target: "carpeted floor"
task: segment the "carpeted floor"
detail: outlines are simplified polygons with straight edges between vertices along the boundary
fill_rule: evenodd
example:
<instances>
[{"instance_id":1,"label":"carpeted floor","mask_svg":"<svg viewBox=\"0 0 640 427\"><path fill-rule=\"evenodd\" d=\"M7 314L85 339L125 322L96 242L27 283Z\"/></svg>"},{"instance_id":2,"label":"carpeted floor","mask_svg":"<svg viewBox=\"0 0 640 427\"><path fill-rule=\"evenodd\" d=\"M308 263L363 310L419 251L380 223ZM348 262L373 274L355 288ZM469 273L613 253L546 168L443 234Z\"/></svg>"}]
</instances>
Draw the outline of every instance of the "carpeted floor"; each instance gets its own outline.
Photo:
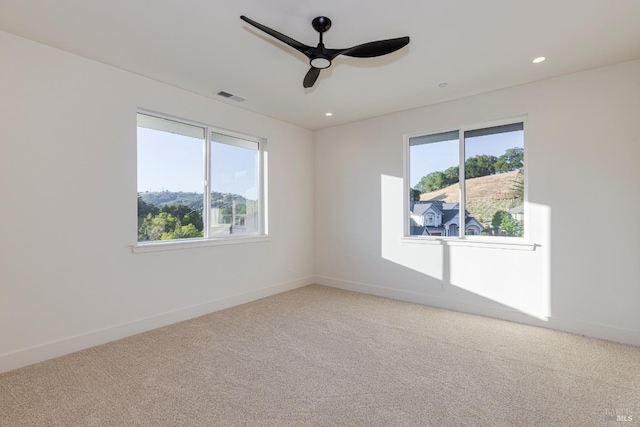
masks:
<instances>
[{"instance_id":1,"label":"carpeted floor","mask_svg":"<svg viewBox=\"0 0 640 427\"><path fill-rule=\"evenodd\" d=\"M309 286L0 375L0 426L422 426L511 426L518 425L555 426L640 425L640 348L502 321L317 286ZM617 421L617 415L631 417L632 421Z\"/></svg>"}]
</instances>

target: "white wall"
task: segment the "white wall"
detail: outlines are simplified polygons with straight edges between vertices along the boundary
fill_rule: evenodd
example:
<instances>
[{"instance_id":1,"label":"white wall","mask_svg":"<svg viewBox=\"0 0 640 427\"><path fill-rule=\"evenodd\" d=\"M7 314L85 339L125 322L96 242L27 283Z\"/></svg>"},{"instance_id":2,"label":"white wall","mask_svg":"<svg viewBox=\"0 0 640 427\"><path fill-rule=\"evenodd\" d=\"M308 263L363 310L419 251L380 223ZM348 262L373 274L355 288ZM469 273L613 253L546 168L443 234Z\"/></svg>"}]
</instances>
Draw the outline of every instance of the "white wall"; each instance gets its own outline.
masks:
<instances>
[{"instance_id":1,"label":"white wall","mask_svg":"<svg viewBox=\"0 0 640 427\"><path fill-rule=\"evenodd\" d=\"M0 32L0 95L0 239L0 372L313 282L330 285L640 344L640 230L634 214L640 210L638 159L640 155L640 61L623 64L316 132L306 130ZM130 249L136 240L136 108L141 107L269 139L269 242L135 254ZM403 135L476 124L527 113L527 141L530 236L539 246L534 252L402 243ZM609 211L613 230L624 230L625 235L603 234L597 211ZM238 261L252 259L250 269Z\"/></svg>"},{"instance_id":2,"label":"white wall","mask_svg":"<svg viewBox=\"0 0 640 427\"><path fill-rule=\"evenodd\" d=\"M640 210L640 126L640 61L622 64L318 131L315 136L316 220L315 224L316 272L320 283L364 292L497 317L640 345L640 230L636 216ZM527 114L526 154L528 163L529 237L539 246L533 251L414 244L401 242L403 210L403 134L449 130ZM611 232L603 232L600 213L606 212Z\"/></svg>"},{"instance_id":3,"label":"white wall","mask_svg":"<svg viewBox=\"0 0 640 427\"><path fill-rule=\"evenodd\" d=\"M0 372L263 296L311 283L313 275L313 137L310 131L252 113L39 44L0 32L0 150ZM136 241L136 109L141 107L269 139L269 241L265 242L152 253L132 254L131 247Z\"/></svg>"}]
</instances>

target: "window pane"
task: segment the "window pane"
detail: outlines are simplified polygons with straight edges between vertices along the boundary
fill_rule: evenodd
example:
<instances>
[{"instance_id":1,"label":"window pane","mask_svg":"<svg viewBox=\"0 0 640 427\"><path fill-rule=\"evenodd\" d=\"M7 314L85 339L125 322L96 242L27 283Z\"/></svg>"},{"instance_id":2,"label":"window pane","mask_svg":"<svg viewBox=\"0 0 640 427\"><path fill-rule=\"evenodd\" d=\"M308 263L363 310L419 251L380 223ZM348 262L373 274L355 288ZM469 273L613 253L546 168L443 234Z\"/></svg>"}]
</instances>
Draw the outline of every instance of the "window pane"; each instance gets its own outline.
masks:
<instances>
[{"instance_id":1,"label":"window pane","mask_svg":"<svg viewBox=\"0 0 640 427\"><path fill-rule=\"evenodd\" d=\"M409 235L452 236L458 236L459 200L459 131L438 134L421 136L409 139L409 170L411 191L410 198L410 222Z\"/></svg>"},{"instance_id":2,"label":"window pane","mask_svg":"<svg viewBox=\"0 0 640 427\"><path fill-rule=\"evenodd\" d=\"M238 234L259 233L259 147L258 143L224 135L212 133L211 140L211 218L210 237Z\"/></svg>"},{"instance_id":3,"label":"window pane","mask_svg":"<svg viewBox=\"0 0 640 427\"><path fill-rule=\"evenodd\" d=\"M524 233L524 146L523 123L482 129L465 132L465 197L467 214L465 231L467 235L507 236L522 237Z\"/></svg>"},{"instance_id":4,"label":"window pane","mask_svg":"<svg viewBox=\"0 0 640 427\"><path fill-rule=\"evenodd\" d=\"M151 241L203 237L203 170L204 128L141 114L138 114L137 145L138 231L138 241Z\"/></svg>"}]
</instances>

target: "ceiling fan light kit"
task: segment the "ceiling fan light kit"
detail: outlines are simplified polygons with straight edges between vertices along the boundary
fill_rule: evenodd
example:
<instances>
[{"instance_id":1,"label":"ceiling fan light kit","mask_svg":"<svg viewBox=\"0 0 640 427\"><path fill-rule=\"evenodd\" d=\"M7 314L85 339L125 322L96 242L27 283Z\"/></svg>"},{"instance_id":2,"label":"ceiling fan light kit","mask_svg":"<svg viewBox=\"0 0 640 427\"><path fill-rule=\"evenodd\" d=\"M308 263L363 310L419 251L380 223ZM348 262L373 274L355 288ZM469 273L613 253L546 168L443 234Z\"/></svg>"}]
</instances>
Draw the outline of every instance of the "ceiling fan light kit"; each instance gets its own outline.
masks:
<instances>
[{"instance_id":1,"label":"ceiling fan light kit","mask_svg":"<svg viewBox=\"0 0 640 427\"><path fill-rule=\"evenodd\" d=\"M367 58L381 56L397 51L407 45L410 41L408 36L371 42L344 49L326 49L323 42L323 34L331 28L331 20L326 17L317 17L313 19L312 26L319 34L319 44L315 47L308 46L297 41L283 34L243 16L239 17L244 21L295 49L307 56L311 67L303 79L303 87L308 88L312 87L315 83L322 69L330 68L333 59L339 55L362 58Z\"/></svg>"}]
</instances>

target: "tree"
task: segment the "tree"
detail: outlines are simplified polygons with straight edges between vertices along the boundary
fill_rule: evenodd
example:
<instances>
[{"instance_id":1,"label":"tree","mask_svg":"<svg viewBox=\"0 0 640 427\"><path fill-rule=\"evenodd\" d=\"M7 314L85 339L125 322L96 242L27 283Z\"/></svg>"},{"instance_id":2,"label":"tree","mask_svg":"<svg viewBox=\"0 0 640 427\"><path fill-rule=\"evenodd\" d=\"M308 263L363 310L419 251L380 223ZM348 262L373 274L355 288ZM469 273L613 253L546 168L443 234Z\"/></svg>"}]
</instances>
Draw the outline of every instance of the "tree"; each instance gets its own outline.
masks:
<instances>
[{"instance_id":1,"label":"tree","mask_svg":"<svg viewBox=\"0 0 640 427\"><path fill-rule=\"evenodd\" d=\"M466 179L485 176L490 175L495 173L494 165L497 160L496 156L487 155L478 155L470 158L465 161L465 177Z\"/></svg>"},{"instance_id":2,"label":"tree","mask_svg":"<svg viewBox=\"0 0 640 427\"><path fill-rule=\"evenodd\" d=\"M445 186L447 186L458 183L459 181L459 167L457 166L453 166L448 168L444 171L444 174Z\"/></svg>"},{"instance_id":3,"label":"tree","mask_svg":"<svg viewBox=\"0 0 640 427\"><path fill-rule=\"evenodd\" d=\"M139 218L143 218L147 216L149 214L155 215L159 213L159 208L156 206L152 204L145 202L139 194L138 197L138 216Z\"/></svg>"},{"instance_id":4,"label":"tree","mask_svg":"<svg viewBox=\"0 0 640 427\"><path fill-rule=\"evenodd\" d=\"M522 237L524 229L522 222L517 220L513 217L507 212L503 210L498 210L494 215L491 222L492 226L491 228L498 234L503 235L517 237Z\"/></svg>"},{"instance_id":5,"label":"tree","mask_svg":"<svg viewBox=\"0 0 640 427\"><path fill-rule=\"evenodd\" d=\"M417 189L415 188L411 188L410 191L410 200L413 201L419 201L420 199L421 192Z\"/></svg>"},{"instance_id":6,"label":"tree","mask_svg":"<svg viewBox=\"0 0 640 427\"><path fill-rule=\"evenodd\" d=\"M521 237L523 236L523 223L517 220L507 213L503 216L500 224L500 228L502 233L508 236Z\"/></svg>"},{"instance_id":7,"label":"tree","mask_svg":"<svg viewBox=\"0 0 640 427\"><path fill-rule=\"evenodd\" d=\"M162 212L155 216L155 217L150 214L145 218L139 228L138 237L138 241L157 240L161 240L164 233L173 232L180 226L179 220L174 216L166 212Z\"/></svg>"},{"instance_id":8,"label":"tree","mask_svg":"<svg viewBox=\"0 0 640 427\"><path fill-rule=\"evenodd\" d=\"M166 232L161 235L160 240L167 240L187 238L192 238L203 237L203 231L199 230L192 224L177 227L174 231Z\"/></svg>"},{"instance_id":9,"label":"tree","mask_svg":"<svg viewBox=\"0 0 640 427\"><path fill-rule=\"evenodd\" d=\"M414 188L418 189L421 193L425 193L437 190L445 187L445 173L438 171L437 172L433 172L425 176L418 182Z\"/></svg>"},{"instance_id":10,"label":"tree","mask_svg":"<svg viewBox=\"0 0 640 427\"><path fill-rule=\"evenodd\" d=\"M492 218L491 223L493 229L497 231L500 229L500 225L502 221L503 215L507 215L508 216L507 212L503 210L500 210L495 212Z\"/></svg>"},{"instance_id":11,"label":"tree","mask_svg":"<svg viewBox=\"0 0 640 427\"><path fill-rule=\"evenodd\" d=\"M515 182L514 180L513 190L515 198L522 200L524 200L524 175L522 170L520 170L516 175Z\"/></svg>"},{"instance_id":12,"label":"tree","mask_svg":"<svg viewBox=\"0 0 640 427\"><path fill-rule=\"evenodd\" d=\"M168 213L172 215L177 218L183 218L187 214L191 212L191 210L188 206L181 204L170 204L162 207L160 211L163 212Z\"/></svg>"},{"instance_id":13,"label":"tree","mask_svg":"<svg viewBox=\"0 0 640 427\"><path fill-rule=\"evenodd\" d=\"M506 172L523 169L524 165L524 149L520 147L515 147L506 150L504 154L497 158L495 162L495 172Z\"/></svg>"},{"instance_id":14,"label":"tree","mask_svg":"<svg viewBox=\"0 0 640 427\"><path fill-rule=\"evenodd\" d=\"M201 211L193 211L188 213L182 218L181 223L184 225L193 225L197 230L202 231L204 227L203 224L203 220Z\"/></svg>"},{"instance_id":15,"label":"tree","mask_svg":"<svg viewBox=\"0 0 640 427\"><path fill-rule=\"evenodd\" d=\"M193 224L197 230L202 231L203 229L203 225L202 212L197 210L192 209L188 206L181 204L173 204L161 207L161 212L165 212L170 214L177 218L180 222L182 226L183 225Z\"/></svg>"}]
</instances>

